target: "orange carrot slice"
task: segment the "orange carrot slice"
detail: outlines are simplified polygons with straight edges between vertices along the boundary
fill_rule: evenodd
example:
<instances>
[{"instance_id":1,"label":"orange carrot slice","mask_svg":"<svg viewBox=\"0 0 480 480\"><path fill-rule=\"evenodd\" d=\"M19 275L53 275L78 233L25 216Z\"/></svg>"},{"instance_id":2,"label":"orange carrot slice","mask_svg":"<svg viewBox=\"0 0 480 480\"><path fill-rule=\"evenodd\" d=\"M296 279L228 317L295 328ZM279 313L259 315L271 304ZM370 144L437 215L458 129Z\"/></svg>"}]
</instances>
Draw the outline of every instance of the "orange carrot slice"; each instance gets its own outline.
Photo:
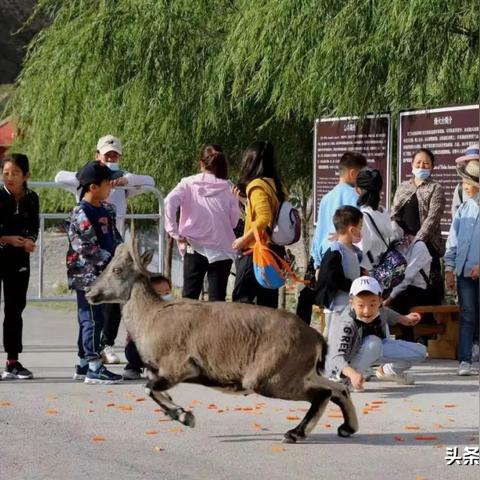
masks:
<instances>
[{"instance_id":1,"label":"orange carrot slice","mask_svg":"<svg viewBox=\"0 0 480 480\"><path fill-rule=\"evenodd\" d=\"M405 426L405 429L408 430L420 430L420 427L418 426L413 425L412 425Z\"/></svg>"},{"instance_id":2,"label":"orange carrot slice","mask_svg":"<svg viewBox=\"0 0 480 480\"><path fill-rule=\"evenodd\" d=\"M91 441L94 442L101 442L106 441L106 438L104 436L100 435L95 435L97 436L92 437Z\"/></svg>"},{"instance_id":3,"label":"orange carrot slice","mask_svg":"<svg viewBox=\"0 0 480 480\"><path fill-rule=\"evenodd\" d=\"M438 437L434 435L417 435L416 437L415 435L415 440L419 440L426 441L436 440Z\"/></svg>"},{"instance_id":4,"label":"orange carrot slice","mask_svg":"<svg viewBox=\"0 0 480 480\"><path fill-rule=\"evenodd\" d=\"M288 420L295 421L295 420L299 420L300 418L300 417L293 415L289 415L285 418Z\"/></svg>"},{"instance_id":5,"label":"orange carrot slice","mask_svg":"<svg viewBox=\"0 0 480 480\"><path fill-rule=\"evenodd\" d=\"M137 403L138 402L142 402L146 400L146 398L144 397L140 397L136 398Z\"/></svg>"},{"instance_id":6,"label":"orange carrot slice","mask_svg":"<svg viewBox=\"0 0 480 480\"><path fill-rule=\"evenodd\" d=\"M156 435L160 432L156 430L147 430L146 432L145 430L145 435Z\"/></svg>"}]
</instances>

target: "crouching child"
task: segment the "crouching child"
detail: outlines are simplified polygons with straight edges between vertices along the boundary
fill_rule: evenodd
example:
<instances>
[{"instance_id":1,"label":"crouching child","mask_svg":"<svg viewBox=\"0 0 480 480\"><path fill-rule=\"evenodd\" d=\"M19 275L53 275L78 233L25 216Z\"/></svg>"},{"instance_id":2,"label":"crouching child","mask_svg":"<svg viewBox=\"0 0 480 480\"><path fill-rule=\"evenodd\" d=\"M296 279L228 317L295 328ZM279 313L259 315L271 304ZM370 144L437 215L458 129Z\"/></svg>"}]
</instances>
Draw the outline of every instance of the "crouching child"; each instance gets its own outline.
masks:
<instances>
[{"instance_id":1,"label":"crouching child","mask_svg":"<svg viewBox=\"0 0 480 480\"><path fill-rule=\"evenodd\" d=\"M122 240L115 226L116 218L114 206L106 202L112 188L112 181L124 174L119 171L113 171L99 162L90 162L77 172L80 191L80 201L71 213L67 233L69 241L69 249L67 253L67 273L69 287L76 291L79 324L78 347L79 363L76 367L74 379L83 380L89 384L110 384L122 382L122 377L107 370L103 364L101 352L100 339L104 321L104 305L90 305L85 298L86 291L102 272L114 255L116 247Z\"/></svg>"},{"instance_id":2,"label":"crouching child","mask_svg":"<svg viewBox=\"0 0 480 480\"><path fill-rule=\"evenodd\" d=\"M362 391L365 378L365 373L373 364L380 364L376 372L377 379L395 381L401 384L413 384L414 380L406 375L406 371L414 364L424 361L428 353L424 345L398 340L391 339L389 335L389 326L397 323L410 326L417 324L421 318L418 313L411 313L407 315L401 315L387 308L382 308L382 291L378 282L372 277L362 276L352 282L350 293L350 305L336 321L332 323L328 333L328 352L326 360L326 375L330 378L348 383L355 391Z\"/></svg>"}]
</instances>

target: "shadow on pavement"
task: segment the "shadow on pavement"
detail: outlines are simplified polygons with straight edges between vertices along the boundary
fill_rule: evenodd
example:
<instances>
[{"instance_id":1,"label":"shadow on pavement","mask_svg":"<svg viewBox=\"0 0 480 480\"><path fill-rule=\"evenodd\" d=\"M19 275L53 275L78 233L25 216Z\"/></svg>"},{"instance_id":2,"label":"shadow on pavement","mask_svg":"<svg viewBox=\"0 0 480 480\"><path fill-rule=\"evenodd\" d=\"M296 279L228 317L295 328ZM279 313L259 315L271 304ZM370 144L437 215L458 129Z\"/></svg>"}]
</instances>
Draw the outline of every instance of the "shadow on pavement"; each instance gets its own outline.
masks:
<instances>
[{"instance_id":1,"label":"shadow on pavement","mask_svg":"<svg viewBox=\"0 0 480 480\"><path fill-rule=\"evenodd\" d=\"M439 445L443 446L450 445L474 445L478 444L478 430L472 429L467 430L442 432L438 431L432 432L419 431L414 433L410 432L367 434L358 433L349 438L341 438L333 433L311 434L306 441L298 442L298 445L307 444L338 444L392 446L432 446ZM283 433L257 433L259 434L231 435L226 435L212 436L221 440L222 443L251 442L264 442L281 441L283 438Z\"/></svg>"}]
</instances>

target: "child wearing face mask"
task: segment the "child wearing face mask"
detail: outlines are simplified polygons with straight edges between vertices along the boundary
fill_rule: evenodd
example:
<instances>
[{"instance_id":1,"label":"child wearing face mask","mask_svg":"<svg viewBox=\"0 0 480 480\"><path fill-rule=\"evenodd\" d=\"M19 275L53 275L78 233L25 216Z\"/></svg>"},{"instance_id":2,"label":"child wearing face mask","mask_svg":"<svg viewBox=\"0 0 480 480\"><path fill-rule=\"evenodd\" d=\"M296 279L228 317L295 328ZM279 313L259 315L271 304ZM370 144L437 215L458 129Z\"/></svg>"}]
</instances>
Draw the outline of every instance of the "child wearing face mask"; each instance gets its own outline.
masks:
<instances>
[{"instance_id":1,"label":"child wearing face mask","mask_svg":"<svg viewBox=\"0 0 480 480\"><path fill-rule=\"evenodd\" d=\"M117 217L116 223L117 229L123 237L125 232L124 217L126 213L128 199L145 191L142 187L155 185L154 179L150 176L133 174L123 171L123 175L112 182L113 187L106 201L115 206ZM120 308L118 304L107 304L104 311L105 319L104 328L102 334L102 354L106 364L117 364L121 362L114 350L114 345L120 322ZM123 157L123 147L120 139L111 135L107 135L100 138L97 143L95 160L105 165L111 170L120 171L120 163ZM79 199L79 182L74 171L59 171L55 177L55 182L75 195L78 203ZM130 186L138 188L126 190L114 187Z\"/></svg>"},{"instance_id":2,"label":"child wearing face mask","mask_svg":"<svg viewBox=\"0 0 480 480\"><path fill-rule=\"evenodd\" d=\"M309 311L305 304L309 302L323 307L329 310L327 314L327 329L333 320L347 307L349 298L349 291L352 281L361 276L360 263L362 259L362 252L353 244L360 243L363 218L362 212L354 206L344 206L336 210L333 216L333 223L338 240L331 242L330 246L323 255L315 288L311 290L312 294L308 297L304 295L300 295L297 313L307 324L311 323L309 316L303 313Z\"/></svg>"},{"instance_id":3,"label":"child wearing face mask","mask_svg":"<svg viewBox=\"0 0 480 480\"><path fill-rule=\"evenodd\" d=\"M331 327L328 334L328 350L325 370L326 376L334 380L344 382L355 391L362 391L365 372L374 364L381 363L376 372L377 379L388 381L394 381L400 384L414 384L413 379L406 375L406 371L414 364L424 361L428 353L424 345L389 338L389 325L398 324L412 326L418 323L422 317L417 313L411 313L407 315L401 315L387 308L382 308L382 290L377 280L372 277L363 276L353 281L349 291L349 306Z\"/></svg>"},{"instance_id":4,"label":"child wearing face mask","mask_svg":"<svg viewBox=\"0 0 480 480\"><path fill-rule=\"evenodd\" d=\"M134 341L131 336L127 334L125 350L125 354L128 363L125 367L123 375L123 380L135 380L140 379L143 371L143 363L140 357ZM175 300L171 293L171 284L167 277L160 274L151 277L151 284L157 295L163 300L167 302Z\"/></svg>"}]
</instances>

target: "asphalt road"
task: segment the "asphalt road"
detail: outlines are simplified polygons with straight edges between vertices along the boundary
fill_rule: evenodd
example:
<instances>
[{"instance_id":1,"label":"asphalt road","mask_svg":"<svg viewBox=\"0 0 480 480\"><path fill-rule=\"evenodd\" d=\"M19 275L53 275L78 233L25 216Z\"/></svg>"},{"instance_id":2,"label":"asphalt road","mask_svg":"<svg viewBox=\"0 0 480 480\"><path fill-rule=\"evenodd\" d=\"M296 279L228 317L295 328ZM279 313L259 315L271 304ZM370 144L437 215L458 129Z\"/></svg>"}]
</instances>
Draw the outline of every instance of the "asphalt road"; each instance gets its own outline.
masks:
<instances>
[{"instance_id":1,"label":"asphalt road","mask_svg":"<svg viewBox=\"0 0 480 480\"><path fill-rule=\"evenodd\" d=\"M391 383L368 382L365 392L352 394L360 421L360 431L348 440L336 436L336 427L342 422L333 404L307 441L294 445L281 444L283 433L294 426L304 414L307 404L268 399L254 395L246 397L226 395L200 386L182 385L169 391L176 402L191 409L196 414L196 427L191 429L167 420L152 401L145 397L142 382L125 382L121 385L93 386L71 380L76 356L75 348L76 328L74 314L28 307L25 318L25 352L20 360L36 374L31 381L0 381L0 480L65 479L262 479L468 479L479 478L479 467L464 465L446 465L446 447L457 447L461 458L466 446L478 446L479 405L479 377L456 377L455 372L456 363L451 361L430 361L412 370L417 382L416 386L398 386ZM112 369L121 372L122 365Z\"/></svg>"}]
</instances>

